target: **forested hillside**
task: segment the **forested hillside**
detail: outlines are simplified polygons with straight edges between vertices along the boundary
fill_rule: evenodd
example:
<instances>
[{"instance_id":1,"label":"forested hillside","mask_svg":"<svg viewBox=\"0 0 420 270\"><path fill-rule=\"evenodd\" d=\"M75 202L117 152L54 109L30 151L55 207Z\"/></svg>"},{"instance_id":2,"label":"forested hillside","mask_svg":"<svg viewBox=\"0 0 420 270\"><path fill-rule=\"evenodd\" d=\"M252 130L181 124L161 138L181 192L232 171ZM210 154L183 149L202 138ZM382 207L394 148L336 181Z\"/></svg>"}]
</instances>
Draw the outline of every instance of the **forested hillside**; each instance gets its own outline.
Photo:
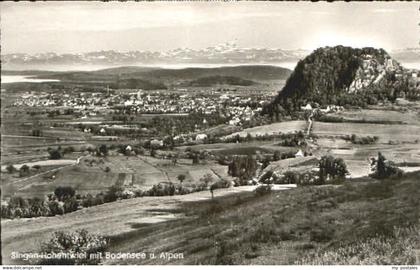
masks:
<instances>
[{"instance_id":1,"label":"forested hillside","mask_svg":"<svg viewBox=\"0 0 420 270\"><path fill-rule=\"evenodd\" d=\"M406 70L396 61L392 59L388 53L382 49L368 48L357 49L349 47L337 46L331 47L319 48L298 63L295 69L287 81L285 86L275 99L265 108L264 112L271 115L280 114L285 112L299 109L303 105L309 103L345 105L364 106L368 104L376 104L381 101L395 101L399 96L417 100L420 96L417 79L413 77L413 71Z\"/></svg>"}]
</instances>

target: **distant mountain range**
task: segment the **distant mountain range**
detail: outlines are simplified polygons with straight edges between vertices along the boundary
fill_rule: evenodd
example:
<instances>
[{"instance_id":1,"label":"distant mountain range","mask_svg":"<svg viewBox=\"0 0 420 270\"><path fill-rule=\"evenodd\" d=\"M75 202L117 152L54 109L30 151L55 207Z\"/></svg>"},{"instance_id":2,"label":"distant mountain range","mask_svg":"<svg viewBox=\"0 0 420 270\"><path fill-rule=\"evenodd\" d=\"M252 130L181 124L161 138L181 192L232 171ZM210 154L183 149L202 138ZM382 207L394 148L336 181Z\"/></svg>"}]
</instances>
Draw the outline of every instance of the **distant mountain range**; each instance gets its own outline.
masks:
<instances>
[{"instance_id":1,"label":"distant mountain range","mask_svg":"<svg viewBox=\"0 0 420 270\"><path fill-rule=\"evenodd\" d=\"M2 70L18 70L33 69L40 70L44 69L49 70L62 70L68 67L70 71L80 67L82 71L87 65L93 69L100 68L132 65L143 66L175 65L183 64L186 66L197 64L216 64L225 65L248 64L274 64L279 65L286 63L295 63L306 56L310 54L310 51L299 49L295 50L291 50L260 48L238 48L235 44L228 43L199 50L184 48L175 49L167 52L139 51L120 52L112 50L70 54L47 53L33 54L18 53L1 55ZM408 48L389 52L398 61L405 63L420 62L420 48Z\"/></svg>"},{"instance_id":2,"label":"distant mountain range","mask_svg":"<svg viewBox=\"0 0 420 270\"><path fill-rule=\"evenodd\" d=\"M290 50L259 48L237 48L235 44L227 43L224 44L199 50L184 48L176 49L166 52L139 51L119 52L113 50L71 54L43 53L31 55L19 53L2 55L1 58L3 69L11 69L15 70L30 69L40 69L58 66L98 66L103 67L110 66L145 65L143 66L154 65L187 64L227 64L231 65L242 64L275 64L287 62L296 62L310 52L303 50Z\"/></svg>"}]
</instances>

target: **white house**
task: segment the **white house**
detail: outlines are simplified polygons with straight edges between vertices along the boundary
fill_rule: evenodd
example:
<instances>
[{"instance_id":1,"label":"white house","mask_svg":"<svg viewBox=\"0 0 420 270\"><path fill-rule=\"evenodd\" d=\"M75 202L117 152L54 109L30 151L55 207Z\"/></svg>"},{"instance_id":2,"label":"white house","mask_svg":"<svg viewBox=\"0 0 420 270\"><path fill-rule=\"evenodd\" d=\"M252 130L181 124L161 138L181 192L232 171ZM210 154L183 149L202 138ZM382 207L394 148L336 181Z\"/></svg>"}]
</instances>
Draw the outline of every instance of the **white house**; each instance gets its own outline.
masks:
<instances>
[{"instance_id":1,"label":"white house","mask_svg":"<svg viewBox=\"0 0 420 270\"><path fill-rule=\"evenodd\" d=\"M304 110L312 110L313 109L311 105L311 104L308 103L306 106L302 106L301 109Z\"/></svg>"},{"instance_id":2,"label":"white house","mask_svg":"<svg viewBox=\"0 0 420 270\"><path fill-rule=\"evenodd\" d=\"M162 147L163 145L163 141L161 140L154 139L150 141L150 145L153 147Z\"/></svg>"},{"instance_id":3,"label":"white house","mask_svg":"<svg viewBox=\"0 0 420 270\"><path fill-rule=\"evenodd\" d=\"M300 149L295 155L296 158L300 157L304 157L304 154L302 150Z\"/></svg>"},{"instance_id":4,"label":"white house","mask_svg":"<svg viewBox=\"0 0 420 270\"><path fill-rule=\"evenodd\" d=\"M197 134L195 140L198 141L202 141L206 139L207 139L208 136L205 134Z\"/></svg>"}]
</instances>

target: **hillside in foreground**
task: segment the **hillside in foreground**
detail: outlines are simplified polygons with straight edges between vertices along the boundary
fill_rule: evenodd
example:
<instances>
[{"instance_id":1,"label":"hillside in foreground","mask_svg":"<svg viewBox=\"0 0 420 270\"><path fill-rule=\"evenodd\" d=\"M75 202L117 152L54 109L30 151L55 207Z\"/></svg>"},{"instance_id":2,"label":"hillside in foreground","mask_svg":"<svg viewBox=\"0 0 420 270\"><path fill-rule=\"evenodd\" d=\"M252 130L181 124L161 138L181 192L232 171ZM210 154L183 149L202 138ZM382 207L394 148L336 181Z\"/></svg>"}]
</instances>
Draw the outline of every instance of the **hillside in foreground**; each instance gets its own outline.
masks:
<instances>
[{"instance_id":1,"label":"hillside in foreground","mask_svg":"<svg viewBox=\"0 0 420 270\"><path fill-rule=\"evenodd\" d=\"M36 251L39 247L34 244L46 239L52 232L57 230L70 231L83 228L110 237L109 252L146 252L144 251L183 253L185 259L177 260L158 259L150 260L104 260L104 264L369 264L415 264L415 250L420 247L419 223L420 189L419 172L407 174L399 179L390 179L379 181L368 178L364 178L337 186L310 186L282 191L275 191L259 197L248 191L232 194L226 190L218 190L215 194L224 193L229 196L217 196L211 201L209 191L180 196L140 198L119 201L89 208L60 217L56 217L2 221L2 227L6 233L3 237L3 258L11 251ZM23 244L27 239L31 239L29 246ZM19 229L23 234L11 229L11 227Z\"/></svg>"}]
</instances>

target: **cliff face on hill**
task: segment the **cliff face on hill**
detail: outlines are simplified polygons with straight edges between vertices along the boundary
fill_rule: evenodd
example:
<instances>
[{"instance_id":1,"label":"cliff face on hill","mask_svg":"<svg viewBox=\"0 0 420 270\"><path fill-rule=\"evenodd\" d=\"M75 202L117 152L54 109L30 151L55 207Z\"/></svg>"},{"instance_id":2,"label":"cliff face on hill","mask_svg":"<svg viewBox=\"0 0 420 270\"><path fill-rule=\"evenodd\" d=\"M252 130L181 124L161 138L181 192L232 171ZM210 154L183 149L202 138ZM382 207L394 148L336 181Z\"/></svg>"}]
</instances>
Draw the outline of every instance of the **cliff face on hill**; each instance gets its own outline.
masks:
<instances>
[{"instance_id":1,"label":"cliff face on hill","mask_svg":"<svg viewBox=\"0 0 420 270\"><path fill-rule=\"evenodd\" d=\"M367 48L360 49L340 46L319 48L298 63L295 69L288 79L285 86L275 99L264 110L267 114L280 113L284 110L294 110L307 103L350 105L361 105L374 103L383 100L392 100L402 95L413 95L418 98L418 89L417 79L413 80L414 76L417 76L417 71L407 71L383 49ZM417 92L409 92L413 90Z\"/></svg>"},{"instance_id":2,"label":"cliff face on hill","mask_svg":"<svg viewBox=\"0 0 420 270\"><path fill-rule=\"evenodd\" d=\"M379 59L370 54L364 54L360 55L359 66L354 75L353 80L346 90L351 93L352 92L356 92L373 84L377 84L386 78L386 74L403 73L403 67L396 61L392 59L389 55L385 53L384 57ZM383 62L378 61L383 59Z\"/></svg>"}]
</instances>

